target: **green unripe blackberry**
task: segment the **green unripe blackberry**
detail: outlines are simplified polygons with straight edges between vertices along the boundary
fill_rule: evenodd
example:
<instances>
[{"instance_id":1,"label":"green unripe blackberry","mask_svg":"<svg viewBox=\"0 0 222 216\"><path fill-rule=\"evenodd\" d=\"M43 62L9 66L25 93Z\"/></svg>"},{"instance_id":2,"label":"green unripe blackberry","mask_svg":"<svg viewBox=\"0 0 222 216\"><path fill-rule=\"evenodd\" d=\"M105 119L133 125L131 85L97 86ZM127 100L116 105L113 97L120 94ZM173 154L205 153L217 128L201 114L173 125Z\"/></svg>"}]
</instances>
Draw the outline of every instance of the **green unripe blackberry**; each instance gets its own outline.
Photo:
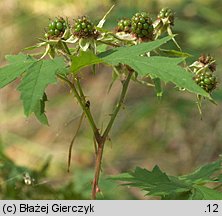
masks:
<instances>
[{"instance_id":1,"label":"green unripe blackberry","mask_svg":"<svg viewBox=\"0 0 222 216\"><path fill-rule=\"evenodd\" d=\"M54 30L56 27L56 25L57 23L53 21L50 23L49 24L49 29L50 29Z\"/></svg>"},{"instance_id":2,"label":"green unripe blackberry","mask_svg":"<svg viewBox=\"0 0 222 216\"><path fill-rule=\"evenodd\" d=\"M209 93L210 93L216 88L217 82L216 78L211 71L204 71L203 69L203 71L197 74L193 77L194 81L202 88Z\"/></svg>"},{"instance_id":3,"label":"green unripe blackberry","mask_svg":"<svg viewBox=\"0 0 222 216\"><path fill-rule=\"evenodd\" d=\"M74 20L75 22L73 27L74 31L73 34L78 37L81 38L87 38L92 37L96 38L98 35L98 34L95 29L94 25L86 16L82 16L82 17L77 18L79 19Z\"/></svg>"},{"instance_id":4,"label":"green unripe blackberry","mask_svg":"<svg viewBox=\"0 0 222 216\"><path fill-rule=\"evenodd\" d=\"M61 37L64 33L67 28L67 25L65 21L62 17L58 18L55 18L55 20L51 20L48 26L48 30L45 34L45 36L46 38Z\"/></svg>"},{"instance_id":5,"label":"green unripe blackberry","mask_svg":"<svg viewBox=\"0 0 222 216\"><path fill-rule=\"evenodd\" d=\"M148 13L144 12L140 12L142 13L136 13L132 18L131 23L132 29L132 33L138 38L152 40L153 38L153 31L154 31L152 19L150 18Z\"/></svg>"},{"instance_id":6,"label":"green unripe blackberry","mask_svg":"<svg viewBox=\"0 0 222 216\"><path fill-rule=\"evenodd\" d=\"M63 23L61 22L57 22L56 25L56 29L60 31L64 30L63 29Z\"/></svg>"},{"instance_id":7,"label":"green unripe blackberry","mask_svg":"<svg viewBox=\"0 0 222 216\"><path fill-rule=\"evenodd\" d=\"M173 11L169 8L162 8L159 13L157 17L159 18L157 19L166 19L164 20L168 19L168 23L171 25L174 25L174 17L175 19Z\"/></svg>"},{"instance_id":8,"label":"green unripe blackberry","mask_svg":"<svg viewBox=\"0 0 222 216\"><path fill-rule=\"evenodd\" d=\"M131 31L131 20L129 19L122 19L118 22L117 27L117 32L121 32L130 33Z\"/></svg>"}]
</instances>

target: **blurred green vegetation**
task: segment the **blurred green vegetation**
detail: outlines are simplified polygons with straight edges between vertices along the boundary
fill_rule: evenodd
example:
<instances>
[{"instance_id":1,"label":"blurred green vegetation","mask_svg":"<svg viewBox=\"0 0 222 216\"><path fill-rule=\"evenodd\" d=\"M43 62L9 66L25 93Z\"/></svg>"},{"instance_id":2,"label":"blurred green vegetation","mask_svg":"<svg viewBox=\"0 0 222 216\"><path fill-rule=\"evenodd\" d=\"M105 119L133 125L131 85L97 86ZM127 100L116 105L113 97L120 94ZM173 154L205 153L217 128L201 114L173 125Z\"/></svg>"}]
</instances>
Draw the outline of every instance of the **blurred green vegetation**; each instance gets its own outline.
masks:
<instances>
[{"instance_id":1,"label":"blurred green vegetation","mask_svg":"<svg viewBox=\"0 0 222 216\"><path fill-rule=\"evenodd\" d=\"M145 167L149 170L156 164L172 175L185 174L201 164L215 160L222 151L222 97L221 82L212 97L218 102L216 106L205 100L203 104L203 120L201 120L195 103L195 96L185 92L180 92L171 85L166 85L163 98L160 102L156 99L154 90L132 82L124 108L119 115L110 136L110 140L107 144L105 151L103 165L103 177L101 181L101 187L102 191L100 199L144 199L143 194L135 189L122 188L107 180L106 176L130 170L137 166ZM94 157L91 131L85 121L77 138L73 151L71 172L67 173L67 164L68 146L76 129L81 112L78 106L64 84L60 83L59 85L51 86L47 91L49 101L46 108L50 123L50 127L41 126L34 118L25 119L18 93L13 84L0 91L0 136L1 140L0 155L0 199L90 199L90 187L93 174ZM96 22L102 17L112 4L116 4L106 23L107 28L114 29L117 20L123 17L129 17L137 11L144 10L149 11L153 17L162 7L169 6L175 11L176 19L173 29L174 33L178 34L176 38L184 51L194 55L187 62L193 62L200 54L204 53L213 55L217 61L217 75L221 81L222 32L221 26L222 20L222 0L168 0L164 1L148 0L131 0L127 1L119 0L92 1L50 0L0 0L0 7L1 11L0 18L2 25L0 36L0 64L5 64L4 58L5 54L15 54L25 47L35 44L44 33L44 29L47 25L49 17L62 16L75 17L86 13ZM102 128L106 121L119 93L120 83L116 82L108 95L107 93L111 79L111 70L100 66L100 70L95 77L86 71L83 75L83 82L87 96L89 96L92 104L92 110ZM24 177L26 172L35 181L30 185L26 185ZM172 48L176 49L173 43Z\"/></svg>"}]
</instances>

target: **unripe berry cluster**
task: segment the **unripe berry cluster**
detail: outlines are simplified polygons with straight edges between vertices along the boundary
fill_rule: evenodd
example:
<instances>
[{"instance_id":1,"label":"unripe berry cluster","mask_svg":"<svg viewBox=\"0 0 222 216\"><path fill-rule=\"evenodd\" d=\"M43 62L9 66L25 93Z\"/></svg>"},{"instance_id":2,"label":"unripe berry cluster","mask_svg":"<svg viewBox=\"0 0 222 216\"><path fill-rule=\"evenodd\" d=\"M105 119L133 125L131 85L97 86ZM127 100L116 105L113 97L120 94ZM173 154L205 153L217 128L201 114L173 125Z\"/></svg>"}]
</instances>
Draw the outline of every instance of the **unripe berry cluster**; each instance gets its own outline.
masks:
<instances>
[{"instance_id":1,"label":"unripe berry cluster","mask_svg":"<svg viewBox=\"0 0 222 216\"><path fill-rule=\"evenodd\" d=\"M162 8L159 13L157 17L159 19L163 19L161 20L166 19L168 19L168 21L170 25L174 25L174 15L173 11L169 8Z\"/></svg>"},{"instance_id":2,"label":"unripe berry cluster","mask_svg":"<svg viewBox=\"0 0 222 216\"><path fill-rule=\"evenodd\" d=\"M217 83L216 78L213 74L212 72L208 71L202 71L202 72L195 75L194 78L195 82L202 88L209 93L213 91L216 87Z\"/></svg>"},{"instance_id":3,"label":"unripe berry cluster","mask_svg":"<svg viewBox=\"0 0 222 216\"><path fill-rule=\"evenodd\" d=\"M137 38L143 40L153 40L153 33L154 31L152 19L150 18L149 14L145 12L140 12L142 13L136 13L131 19L127 18L121 19L118 23L116 29L117 32L121 32L130 33Z\"/></svg>"},{"instance_id":4,"label":"unripe berry cluster","mask_svg":"<svg viewBox=\"0 0 222 216\"><path fill-rule=\"evenodd\" d=\"M64 19L60 17L61 18L57 18L49 23L48 30L45 34L45 36L46 38L61 37L64 33L67 27L67 25Z\"/></svg>"},{"instance_id":5,"label":"unripe berry cluster","mask_svg":"<svg viewBox=\"0 0 222 216\"><path fill-rule=\"evenodd\" d=\"M86 16L83 16L79 18L73 21L75 21L73 28L74 32L73 33L74 35L80 38L87 38L92 37L96 38L98 35L98 33L97 33L93 24Z\"/></svg>"},{"instance_id":6,"label":"unripe berry cluster","mask_svg":"<svg viewBox=\"0 0 222 216\"><path fill-rule=\"evenodd\" d=\"M121 31L126 33L130 33L131 31L131 20L127 18L123 19L122 19L118 22L117 27L117 32L121 32Z\"/></svg>"},{"instance_id":7,"label":"unripe berry cluster","mask_svg":"<svg viewBox=\"0 0 222 216\"><path fill-rule=\"evenodd\" d=\"M193 78L196 83L202 88L209 93L210 93L216 88L217 84L217 80L213 73L216 69L216 64L214 58L209 55L208 56L204 55L202 55L195 64L195 74Z\"/></svg>"},{"instance_id":8,"label":"unripe berry cluster","mask_svg":"<svg viewBox=\"0 0 222 216\"><path fill-rule=\"evenodd\" d=\"M132 18L131 24L132 26L132 33L138 38L146 38L152 40L153 38L153 31L154 29L152 23L152 19L150 18L148 13L144 12L140 13L136 13Z\"/></svg>"}]
</instances>

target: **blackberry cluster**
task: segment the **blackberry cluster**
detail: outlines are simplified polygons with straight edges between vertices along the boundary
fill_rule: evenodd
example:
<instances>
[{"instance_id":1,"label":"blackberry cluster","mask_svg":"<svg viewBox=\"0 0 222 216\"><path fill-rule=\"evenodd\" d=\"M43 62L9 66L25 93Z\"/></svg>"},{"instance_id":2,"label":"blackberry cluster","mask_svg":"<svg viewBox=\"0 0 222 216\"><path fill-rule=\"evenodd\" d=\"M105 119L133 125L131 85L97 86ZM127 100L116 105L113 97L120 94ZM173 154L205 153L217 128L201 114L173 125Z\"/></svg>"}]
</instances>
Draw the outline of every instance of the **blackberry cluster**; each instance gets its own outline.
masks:
<instances>
[{"instance_id":1,"label":"blackberry cluster","mask_svg":"<svg viewBox=\"0 0 222 216\"><path fill-rule=\"evenodd\" d=\"M132 33L134 33L137 38L139 38L151 40L153 39L153 33L154 29L152 24L153 24L152 20L149 16L149 14L145 12L140 12L142 13L136 13L132 18L131 24L132 26Z\"/></svg>"},{"instance_id":2,"label":"blackberry cluster","mask_svg":"<svg viewBox=\"0 0 222 216\"><path fill-rule=\"evenodd\" d=\"M49 23L48 30L45 34L45 36L46 38L61 37L64 33L67 28L67 25L65 21L62 17L58 18L57 18Z\"/></svg>"},{"instance_id":3,"label":"blackberry cluster","mask_svg":"<svg viewBox=\"0 0 222 216\"><path fill-rule=\"evenodd\" d=\"M117 32L121 32L130 33L131 31L131 20L127 18L126 19L122 19L118 22L117 27Z\"/></svg>"},{"instance_id":4,"label":"blackberry cluster","mask_svg":"<svg viewBox=\"0 0 222 216\"><path fill-rule=\"evenodd\" d=\"M211 93L216 87L217 83L216 78L213 74L212 72L208 71L202 71L202 72L195 75L193 79L194 79L197 84L202 88L209 93Z\"/></svg>"},{"instance_id":5,"label":"blackberry cluster","mask_svg":"<svg viewBox=\"0 0 222 216\"><path fill-rule=\"evenodd\" d=\"M73 34L78 37L81 38L87 38L92 37L96 38L98 35L98 34L95 29L93 23L85 16L83 16L79 18L73 21L75 21L73 28L74 30Z\"/></svg>"},{"instance_id":6,"label":"blackberry cluster","mask_svg":"<svg viewBox=\"0 0 222 216\"><path fill-rule=\"evenodd\" d=\"M173 11L169 8L162 8L159 13L157 17L159 19L168 19L168 21L170 25L174 25L174 15Z\"/></svg>"}]
</instances>

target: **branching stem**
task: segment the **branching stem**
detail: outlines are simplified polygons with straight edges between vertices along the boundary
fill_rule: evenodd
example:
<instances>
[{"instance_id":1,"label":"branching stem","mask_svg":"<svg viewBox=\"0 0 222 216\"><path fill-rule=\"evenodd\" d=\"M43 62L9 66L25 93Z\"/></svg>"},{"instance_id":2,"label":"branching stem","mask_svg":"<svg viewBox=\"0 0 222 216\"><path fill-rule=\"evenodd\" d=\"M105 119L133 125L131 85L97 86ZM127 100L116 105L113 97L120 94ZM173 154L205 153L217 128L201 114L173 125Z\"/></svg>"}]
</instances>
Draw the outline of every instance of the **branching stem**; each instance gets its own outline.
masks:
<instances>
[{"instance_id":1,"label":"branching stem","mask_svg":"<svg viewBox=\"0 0 222 216\"><path fill-rule=\"evenodd\" d=\"M103 152L106 140L112 127L117 115L120 110L121 107L124 102L124 101L127 91L131 77L133 73L133 70L130 68L128 68L129 72L127 77L125 81L123 83L122 91L118 102L111 116L111 118L104 132L99 141L99 143L97 139L98 147L96 157L95 171L92 188L92 199L96 199L96 195L100 190L98 184L99 184L99 180L101 169L101 167Z\"/></svg>"},{"instance_id":2,"label":"branching stem","mask_svg":"<svg viewBox=\"0 0 222 216\"><path fill-rule=\"evenodd\" d=\"M131 68L127 67L128 71L128 75L124 82L123 83L122 89L119 100L118 101L111 115L111 118L107 125L107 126L103 134L100 133L96 125L93 117L90 110L90 106L88 105L87 104L85 96L81 86L81 84L78 77L74 78L73 82L72 82L66 77L62 75L58 75L58 77L64 81L69 85L73 92L82 109L84 114L85 114L94 134L95 141L94 143L96 151L96 156L95 169L94 178L92 184L92 199L96 199L97 192L99 192L100 191L99 186L99 179L101 171L101 167L103 154L104 146L117 115L124 101L127 91L131 77L132 77L133 71Z\"/></svg>"}]
</instances>

